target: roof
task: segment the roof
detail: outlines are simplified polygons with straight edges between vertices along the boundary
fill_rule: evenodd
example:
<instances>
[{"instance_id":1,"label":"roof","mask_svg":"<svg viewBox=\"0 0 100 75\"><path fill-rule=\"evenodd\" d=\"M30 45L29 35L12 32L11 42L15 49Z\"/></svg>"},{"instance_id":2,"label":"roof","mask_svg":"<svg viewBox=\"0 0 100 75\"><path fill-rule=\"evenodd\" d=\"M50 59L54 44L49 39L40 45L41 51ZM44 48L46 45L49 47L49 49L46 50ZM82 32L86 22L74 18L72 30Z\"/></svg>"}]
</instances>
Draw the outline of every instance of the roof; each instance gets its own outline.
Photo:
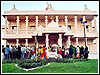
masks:
<instances>
[{"instance_id":1,"label":"roof","mask_svg":"<svg viewBox=\"0 0 100 75\"><path fill-rule=\"evenodd\" d=\"M77 10L78 11L65 10L43 10L45 11L41 10L42 11L5 11L3 15L52 15L50 14L54 15L58 14L56 15L62 15L60 14L65 15L97 15L97 12L95 11L84 11L86 10L81 11Z\"/></svg>"},{"instance_id":2,"label":"roof","mask_svg":"<svg viewBox=\"0 0 100 75\"><path fill-rule=\"evenodd\" d=\"M15 8L15 4L13 8L14 9L12 9L9 11L5 11L3 15L3 16L10 15L98 15L96 11L92 11L88 9L86 5L84 7L86 8L83 10L54 10L51 5L52 4L48 5L50 4L47 4L47 8L44 10L36 10L26 11L28 10L24 11L20 11Z\"/></svg>"}]
</instances>

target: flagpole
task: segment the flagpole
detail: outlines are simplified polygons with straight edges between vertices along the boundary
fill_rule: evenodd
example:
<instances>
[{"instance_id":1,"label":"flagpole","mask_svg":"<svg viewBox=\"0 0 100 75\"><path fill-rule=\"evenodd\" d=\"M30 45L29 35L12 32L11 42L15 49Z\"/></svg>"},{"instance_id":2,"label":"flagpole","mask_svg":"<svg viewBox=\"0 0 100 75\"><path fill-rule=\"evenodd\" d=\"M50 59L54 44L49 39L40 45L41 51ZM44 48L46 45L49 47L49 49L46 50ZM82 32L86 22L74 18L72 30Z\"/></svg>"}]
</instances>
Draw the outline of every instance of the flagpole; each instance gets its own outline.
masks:
<instances>
[{"instance_id":1,"label":"flagpole","mask_svg":"<svg viewBox=\"0 0 100 75\"><path fill-rule=\"evenodd\" d=\"M36 63L37 61L37 51L38 45L37 47L38 37L38 33L35 37L35 43L36 55Z\"/></svg>"}]
</instances>

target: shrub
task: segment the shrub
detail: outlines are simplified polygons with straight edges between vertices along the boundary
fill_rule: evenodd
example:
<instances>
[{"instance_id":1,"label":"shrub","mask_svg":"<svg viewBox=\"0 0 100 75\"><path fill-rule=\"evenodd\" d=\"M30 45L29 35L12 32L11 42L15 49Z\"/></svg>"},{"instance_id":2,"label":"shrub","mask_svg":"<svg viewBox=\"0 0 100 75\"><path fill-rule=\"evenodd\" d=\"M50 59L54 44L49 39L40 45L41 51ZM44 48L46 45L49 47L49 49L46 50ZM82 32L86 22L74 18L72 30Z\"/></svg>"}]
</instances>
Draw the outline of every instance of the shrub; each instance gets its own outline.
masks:
<instances>
[{"instance_id":1,"label":"shrub","mask_svg":"<svg viewBox=\"0 0 100 75\"><path fill-rule=\"evenodd\" d=\"M46 65L48 63L47 60L42 59L44 60L37 60L37 63L35 60L31 59L28 60L28 59L24 60L20 60L20 62L18 64L19 67L26 68L26 69L31 68L40 67L38 66Z\"/></svg>"}]
</instances>

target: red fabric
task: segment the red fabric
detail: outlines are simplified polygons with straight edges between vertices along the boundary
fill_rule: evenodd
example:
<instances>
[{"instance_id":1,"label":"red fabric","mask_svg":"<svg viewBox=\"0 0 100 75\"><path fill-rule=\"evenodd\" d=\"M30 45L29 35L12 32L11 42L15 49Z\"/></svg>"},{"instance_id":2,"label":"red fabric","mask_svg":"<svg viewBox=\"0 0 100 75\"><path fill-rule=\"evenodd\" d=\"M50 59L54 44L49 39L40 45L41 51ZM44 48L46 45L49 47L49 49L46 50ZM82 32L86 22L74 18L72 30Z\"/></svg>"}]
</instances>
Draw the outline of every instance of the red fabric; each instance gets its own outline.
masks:
<instances>
[{"instance_id":1,"label":"red fabric","mask_svg":"<svg viewBox=\"0 0 100 75\"><path fill-rule=\"evenodd\" d=\"M59 49L58 52L58 54L62 54L62 49Z\"/></svg>"},{"instance_id":2,"label":"red fabric","mask_svg":"<svg viewBox=\"0 0 100 75\"><path fill-rule=\"evenodd\" d=\"M32 50L31 49L31 54L34 54L36 52Z\"/></svg>"},{"instance_id":3,"label":"red fabric","mask_svg":"<svg viewBox=\"0 0 100 75\"><path fill-rule=\"evenodd\" d=\"M45 59L47 58L45 50L47 49L45 48L43 48L43 52L40 57L42 58L44 55Z\"/></svg>"}]
</instances>

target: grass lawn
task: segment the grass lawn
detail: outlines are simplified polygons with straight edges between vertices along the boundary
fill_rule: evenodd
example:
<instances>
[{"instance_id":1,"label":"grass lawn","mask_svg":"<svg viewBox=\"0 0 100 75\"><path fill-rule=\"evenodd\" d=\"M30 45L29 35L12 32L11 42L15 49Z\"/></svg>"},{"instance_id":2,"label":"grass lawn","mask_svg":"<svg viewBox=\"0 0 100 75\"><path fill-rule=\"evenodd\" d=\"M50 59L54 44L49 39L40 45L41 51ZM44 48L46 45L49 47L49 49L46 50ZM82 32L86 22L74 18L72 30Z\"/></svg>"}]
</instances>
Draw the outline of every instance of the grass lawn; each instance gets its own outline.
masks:
<instances>
[{"instance_id":1,"label":"grass lawn","mask_svg":"<svg viewBox=\"0 0 100 75\"><path fill-rule=\"evenodd\" d=\"M87 61L76 62L72 63L63 63L51 62L49 66L44 66L40 68L34 70L26 71L23 70L16 67L15 68L15 63L10 63L12 64L6 63L7 64L2 64L2 73L98 73L98 60L96 59L91 59Z\"/></svg>"}]
</instances>

